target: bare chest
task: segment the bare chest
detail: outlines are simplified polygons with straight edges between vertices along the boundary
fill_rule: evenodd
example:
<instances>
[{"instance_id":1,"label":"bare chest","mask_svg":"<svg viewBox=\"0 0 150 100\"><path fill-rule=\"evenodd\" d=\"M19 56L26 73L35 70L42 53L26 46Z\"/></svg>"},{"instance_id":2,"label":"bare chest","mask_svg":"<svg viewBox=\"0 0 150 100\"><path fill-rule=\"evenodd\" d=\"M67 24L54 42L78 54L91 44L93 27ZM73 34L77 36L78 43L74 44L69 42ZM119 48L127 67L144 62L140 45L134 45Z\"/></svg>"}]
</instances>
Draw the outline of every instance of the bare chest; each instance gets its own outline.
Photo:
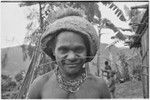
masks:
<instances>
[{"instance_id":1,"label":"bare chest","mask_svg":"<svg viewBox=\"0 0 150 100\"><path fill-rule=\"evenodd\" d=\"M86 81L82 84L77 92L73 93L69 93L58 86L58 85L57 81L54 81L50 83L46 84L46 86L44 86L44 88L42 92L42 98L65 98L63 99L68 98L100 98L100 93L98 89L94 84L94 82L91 82L87 80L88 81Z\"/></svg>"}]
</instances>

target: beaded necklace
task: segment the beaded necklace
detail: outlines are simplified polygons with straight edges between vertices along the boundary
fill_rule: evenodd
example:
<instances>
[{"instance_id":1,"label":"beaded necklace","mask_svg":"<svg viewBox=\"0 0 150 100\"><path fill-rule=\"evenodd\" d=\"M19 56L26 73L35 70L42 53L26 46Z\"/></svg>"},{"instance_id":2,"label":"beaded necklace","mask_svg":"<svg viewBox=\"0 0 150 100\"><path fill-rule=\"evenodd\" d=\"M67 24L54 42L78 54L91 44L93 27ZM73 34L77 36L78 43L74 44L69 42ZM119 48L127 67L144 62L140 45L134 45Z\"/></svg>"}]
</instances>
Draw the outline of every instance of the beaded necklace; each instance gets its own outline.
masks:
<instances>
[{"instance_id":1,"label":"beaded necklace","mask_svg":"<svg viewBox=\"0 0 150 100\"><path fill-rule=\"evenodd\" d=\"M61 88L69 93L74 93L78 91L81 85L86 79L87 75L86 74L85 68L84 71L81 75L81 77L75 80L66 80L59 71L57 68L55 71L55 73L57 80L58 83L60 88Z\"/></svg>"}]
</instances>

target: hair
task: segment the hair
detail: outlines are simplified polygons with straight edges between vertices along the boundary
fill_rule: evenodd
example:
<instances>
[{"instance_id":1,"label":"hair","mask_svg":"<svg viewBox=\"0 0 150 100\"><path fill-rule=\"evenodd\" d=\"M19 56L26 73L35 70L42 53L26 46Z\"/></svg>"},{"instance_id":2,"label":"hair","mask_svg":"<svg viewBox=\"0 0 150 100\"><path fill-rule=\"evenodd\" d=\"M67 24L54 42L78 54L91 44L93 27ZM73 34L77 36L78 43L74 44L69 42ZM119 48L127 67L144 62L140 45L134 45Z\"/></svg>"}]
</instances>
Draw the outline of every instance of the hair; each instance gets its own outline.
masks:
<instances>
[{"instance_id":1,"label":"hair","mask_svg":"<svg viewBox=\"0 0 150 100\"><path fill-rule=\"evenodd\" d=\"M84 14L83 10L70 7L66 7L68 8L59 9L56 13L56 17L55 20L70 16L77 16L85 18L85 14ZM75 32L75 33L80 35L81 37L82 39L83 37L83 41L86 47L87 51L87 57L89 53L90 55L90 51L89 50L91 49L87 49L91 47L87 44L89 44L89 40L88 39L85 35L80 33L80 32L72 30L68 30L67 28L67 30L63 29L59 31L58 31L55 36L54 36L50 42L48 42L50 48L52 48L53 53L57 42L57 37L59 34L60 33L64 31L66 31Z\"/></svg>"}]
</instances>

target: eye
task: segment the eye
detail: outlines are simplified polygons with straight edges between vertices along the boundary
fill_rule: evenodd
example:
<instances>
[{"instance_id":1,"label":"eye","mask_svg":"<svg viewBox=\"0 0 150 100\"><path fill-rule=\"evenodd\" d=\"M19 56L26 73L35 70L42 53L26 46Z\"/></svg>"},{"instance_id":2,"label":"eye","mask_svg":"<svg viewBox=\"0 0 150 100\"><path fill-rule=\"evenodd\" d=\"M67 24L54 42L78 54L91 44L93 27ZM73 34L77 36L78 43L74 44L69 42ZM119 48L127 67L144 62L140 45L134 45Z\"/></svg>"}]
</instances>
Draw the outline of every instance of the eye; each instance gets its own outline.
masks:
<instances>
[{"instance_id":1,"label":"eye","mask_svg":"<svg viewBox=\"0 0 150 100\"><path fill-rule=\"evenodd\" d=\"M60 53L62 53L63 54L68 52L70 50L66 47L60 47L59 49Z\"/></svg>"},{"instance_id":2,"label":"eye","mask_svg":"<svg viewBox=\"0 0 150 100\"><path fill-rule=\"evenodd\" d=\"M86 49L83 47L77 47L75 50L76 53L81 53Z\"/></svg>"}]
</instances>

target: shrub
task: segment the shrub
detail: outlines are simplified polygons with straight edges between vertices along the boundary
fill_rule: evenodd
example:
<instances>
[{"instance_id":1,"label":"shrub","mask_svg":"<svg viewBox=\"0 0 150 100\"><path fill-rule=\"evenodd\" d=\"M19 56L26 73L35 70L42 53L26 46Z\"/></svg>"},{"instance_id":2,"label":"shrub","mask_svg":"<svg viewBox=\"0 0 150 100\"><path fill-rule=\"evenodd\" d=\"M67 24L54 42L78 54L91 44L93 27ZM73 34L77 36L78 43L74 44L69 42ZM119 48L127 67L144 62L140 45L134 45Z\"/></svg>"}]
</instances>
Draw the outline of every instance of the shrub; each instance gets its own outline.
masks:
<instances>
[{"instance_id":1,"label":"shrub","mask_svg":"<svg viewBox=\"0 0 150 100\"><path fill-rule=\"evenodd\" d=\"M133 68L133 72L132 73L134 77L140 81L141 79L142 70L142 66L141 65L137 65Z\"/></svg>"}]
</instances>

